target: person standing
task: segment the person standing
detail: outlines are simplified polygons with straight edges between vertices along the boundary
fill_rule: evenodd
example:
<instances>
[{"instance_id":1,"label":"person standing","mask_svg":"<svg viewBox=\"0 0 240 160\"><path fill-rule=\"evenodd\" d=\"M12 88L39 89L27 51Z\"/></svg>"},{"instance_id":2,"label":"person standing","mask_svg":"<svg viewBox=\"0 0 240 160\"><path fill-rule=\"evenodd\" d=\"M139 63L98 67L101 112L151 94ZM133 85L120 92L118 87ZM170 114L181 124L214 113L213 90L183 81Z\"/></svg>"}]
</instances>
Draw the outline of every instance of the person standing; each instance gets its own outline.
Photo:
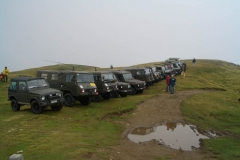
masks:
<instances>
[{"instance_id":1,"label":"person standing","mask_svg":"<svg viewBox=\"0 0 240 160\"><path fill-rule=\"evenodd\" d=\"M9 71L6 66L5 69L3 71L4 77L4 81L7 82L8 81L8 77Z\"/></svg>"},{"instance_id":2,"label":"person standing","mask_svg":"<svg viewBox=\"0 0 240 160\"><path fill-rule=\"evenodd\" d=\"M175 89L176 79L174 76L173 74L169 80L170 86L170 93L173 94L174 94Z\"/></svg>"},{"instance_id":3,"label":"person standing","mask_svg":"<svg viewBox=\"0 0 240 160\"><path fill-rule=\"evenodd\" d=\"M182 78L185 78L185 75L186 67L184 63L182 66L182 74L181 72Z\"/></svg>"},{"instance_id":4,"label":"person standing","mask_svg":"<svg viewBox=\"0 0 240 160\"><path fill-rule=\"evenodd\" d=\"M170 81L170 77L171 76L167 75L166 80L166 91L167 93L169 89L170 91L170 85L169 87L170 84L169 79Z\"/></svg>"},{"instance_id":5,"label":"person standing","mask_svg":"<svg viewBox=\"0 0 240 160\"><path fill-rule=\"evenodd\" d=\"M194 68L195 66L196 60L195 57L192 61Z\"/></svg>"}]
</instances>

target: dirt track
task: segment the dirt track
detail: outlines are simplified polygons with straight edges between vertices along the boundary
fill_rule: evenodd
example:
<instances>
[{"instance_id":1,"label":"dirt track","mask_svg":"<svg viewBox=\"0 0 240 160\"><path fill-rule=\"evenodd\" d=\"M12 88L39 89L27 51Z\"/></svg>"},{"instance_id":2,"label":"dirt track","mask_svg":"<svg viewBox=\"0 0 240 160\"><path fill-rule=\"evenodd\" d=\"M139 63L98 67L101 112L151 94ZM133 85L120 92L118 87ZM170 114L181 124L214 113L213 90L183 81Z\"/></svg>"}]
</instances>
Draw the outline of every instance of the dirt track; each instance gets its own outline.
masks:
<instances>
[{"instance_id":1,"label":"dirt track","mask_svg":"<svg viewBox=\"0 0 240 160\"><path fill-rule=\"evenodd\" d=\"M206 152L201 149L197 149L193 151L184 151L172 149L158 143L157 141L152 141L139 144L134 143L128 140L127 135L130 131L137 127L141 127L145 126L148 127L160 125L164 122L184 122L184 118L180 110L181 106L181 102L190 97L196 94L200 94L207 91L180 91L174 94L165 94L159 95L149 100L140 103L137 108L134 112L132 116L129 117L127 121L123 122L118 122L125 125L126 127L125 131L122 133L121 138L119 145L111 147L111 153L109 156L109 160L153 160L158 158L169 159L186 160L190 160L195 159L193 160L212 159L211 154Z\"/></svg>"}]
</instances>

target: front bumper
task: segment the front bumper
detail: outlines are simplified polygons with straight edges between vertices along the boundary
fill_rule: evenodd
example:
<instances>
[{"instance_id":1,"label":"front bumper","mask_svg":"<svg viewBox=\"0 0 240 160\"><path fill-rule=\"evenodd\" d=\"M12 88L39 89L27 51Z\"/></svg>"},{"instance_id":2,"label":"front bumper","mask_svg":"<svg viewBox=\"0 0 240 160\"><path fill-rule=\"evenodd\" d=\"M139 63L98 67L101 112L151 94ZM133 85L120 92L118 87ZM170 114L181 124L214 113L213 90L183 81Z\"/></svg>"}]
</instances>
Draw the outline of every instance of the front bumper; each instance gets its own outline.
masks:
<instances>
[{"instance_id":1,"label":"front bumper","mask_svg":"<svg viewBox=\"0 0 240 160\"><path fill-rule=\"evenodd\" d=\"M57 99L46 101L40 101L39 104L41 106L50 106L62 103L66 100L62 97Z\"/></svg>"}]
</instances>

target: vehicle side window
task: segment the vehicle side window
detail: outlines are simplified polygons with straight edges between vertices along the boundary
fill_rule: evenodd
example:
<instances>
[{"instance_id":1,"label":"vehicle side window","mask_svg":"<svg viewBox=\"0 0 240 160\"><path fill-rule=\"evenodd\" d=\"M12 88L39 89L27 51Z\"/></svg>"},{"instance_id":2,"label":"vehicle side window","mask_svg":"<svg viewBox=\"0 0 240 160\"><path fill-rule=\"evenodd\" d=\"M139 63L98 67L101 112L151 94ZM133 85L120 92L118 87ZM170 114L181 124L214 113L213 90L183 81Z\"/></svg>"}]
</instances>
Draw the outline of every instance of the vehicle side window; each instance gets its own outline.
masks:
<instances>
[{"instance_id":1,"label":"vehicle side window","mask_svg":"<svg viewBox=\"0 0 240 160\"><path fill-rule=\"evenodd\" d=\"M66 75L65 83L66 82L74 82L74 80L75 76L73 75Z\"/></svg>"},{"instance_id":2,"label":"vehicle side window","mask_svg":"<svg viewBox=\"0 0 240 160\"><path fill-rule=\"evenodd\" d=\"M94 75L94 81L101 81L101 76L97 75Z\"/></svg>"},{"instance_id":3,"label":"vehicle side window","mask_svg":"<svg viewBox=\"0 0 240 160\"><path fill-rule=\"evenodd\" d=\"M47 79L48 74L46 73L42 73L41 76L41 78Z\"/></svg>"},{"instance_id":4,"label":"vehicle side window","mask_svg":"<svg viewBox=\"0 0 240 160\"><path fill-rule=\"evenodd\" d=\"M19 90L26 90L26 82L22 81L19 81Z\"/></svg>"},{"instance_id":5,"label":"vehicle side window","mask_svg":"<svg viewBox=\"0 0 240 160\"><path fill-rule=\"evenodd\" d=\"M13 81L10 83L9 89L12 90L16 90L16 86L17 82Z\"/></svg>"},{"instance_id":6,"label":"vehicle side window","mask_svg":"<svg viewBox=\"0 0 240 160\"><path fill-rule=\"evenodd\" d=\"M57 73L53 73L51 76L51 80L58 80L58 74Z\"/></svg>"}]
</instances>

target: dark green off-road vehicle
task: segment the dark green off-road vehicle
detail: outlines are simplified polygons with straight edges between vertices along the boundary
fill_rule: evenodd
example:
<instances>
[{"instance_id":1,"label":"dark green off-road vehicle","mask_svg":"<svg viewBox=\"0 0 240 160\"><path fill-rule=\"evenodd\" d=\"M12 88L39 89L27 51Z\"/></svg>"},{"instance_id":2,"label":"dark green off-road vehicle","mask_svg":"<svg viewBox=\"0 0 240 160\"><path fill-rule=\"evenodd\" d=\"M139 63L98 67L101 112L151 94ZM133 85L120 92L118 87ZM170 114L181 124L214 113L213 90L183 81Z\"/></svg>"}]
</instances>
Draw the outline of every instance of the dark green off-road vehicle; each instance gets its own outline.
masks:
<instances>
[{"instance_id":1,"label":"dark green off-road vehicle","mask_svg":"<svg viewBox=\"0 0 240 160\"><path fill-rule=\"evenodd\" d=\"M132 75L135 79L137 79L143 81L147 82L146 83L146 87L150 87L149 86L154 84L154 78L152 73L150 69L148 68L142 67L138 67L140 68L128 68L123 70L130 71Z\"/></svg>"},{"instance_id":2,"label":"dark green off-road vehicle","mask_svg":"<svg viewBox=\"0 0 240 160\"><path fill-rule=\"evenodd\" d=\"M129 83L131 86L131 90L130 94L133 95L136 93L142 93L145 88L146 84L146 82L144 81L138 80L133 78L132 74L130 73L132 72L127 71L123 71L124 70L120 71L113 71L113 72L116 76L118 81L121 82Z\"/></svg>"},{"instance_id":3,"label":"dark green off-road vehicle","mask_svg":"<svg viewBox=\"0 0 240 160\"><path fill-rule=\"evenodd\" d=\"M67 106L71 107L75 104L75 100L79 100L82 105L88 105L91 101L91 96L99 95L98 94L97 88L94 82L94 79L93 74L85 71L67 71L47 70L43 70L41 71L37 71L37 77L41 77L46 79L50 85L50 87L61 90L63 94L65 100L64 104Z\"/></svg>"},{"instance_id":4,"label":"dark green off-road vehicle","mask_svg":"<svg viewBox=\"0 0 240 160\"><path fill-rule=\"evenodd\" d=\"M50 106L52 110L57 111L61 110L63 106L64 99L61 91L56 89L50 88L49 89L49 85L44 78L36 78L24 76L20 76L22 77L12 78L10 84L10 85L8 89L8 100L11 101L11 106L13 111L19 111L21 106L24 105L28 105L30 104L32 112L35 114L39 114L42 113L43 109L47 107L48 106Z\"/></svg>"},{"instance_id":5,"label":"dark green off-road vehicle","mask_svg":"<svg viewBox=\"0 0 240 160\"><path fill-rule=\"evenodd\" d=\"M102 97L105 100L109 100L113 94L114 95L118 90L117 83L116 83L117 81L114 74L113 75L112 71L93 71L89 73L92 73L94 76L94 81L97 87L99 94L100 95L92 96L91 99L94 102L100 101Z\"/></svg>"}]
</instances>

